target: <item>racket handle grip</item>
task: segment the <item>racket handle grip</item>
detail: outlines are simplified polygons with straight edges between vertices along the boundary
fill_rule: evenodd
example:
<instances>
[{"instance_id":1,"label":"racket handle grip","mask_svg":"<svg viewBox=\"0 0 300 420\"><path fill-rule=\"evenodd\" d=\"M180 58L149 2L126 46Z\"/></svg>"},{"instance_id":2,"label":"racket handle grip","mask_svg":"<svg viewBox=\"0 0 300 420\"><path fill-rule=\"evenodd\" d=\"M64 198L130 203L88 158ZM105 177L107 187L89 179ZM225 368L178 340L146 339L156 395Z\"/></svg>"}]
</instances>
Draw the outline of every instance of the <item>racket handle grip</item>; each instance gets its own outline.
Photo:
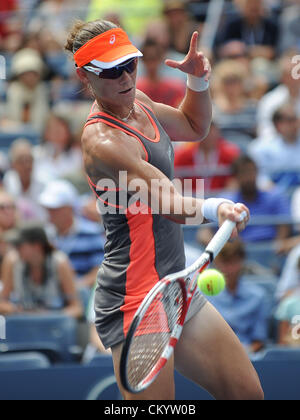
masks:
<instances>
[{"instance_id":1,"label":"racket handle grip","mask_svg":"<svg viewBox=\"0 0 300 420\"><path fill-rule=\"evenodd\" d=\"M229 220L226 220L220 228L206 248L206 252L207 252L213 255L213 259L215 259L230 238L235 227L236 227L236 223ZM248 215L244 211L241 215L241 221Z\"/></svg>"}]
</instances>

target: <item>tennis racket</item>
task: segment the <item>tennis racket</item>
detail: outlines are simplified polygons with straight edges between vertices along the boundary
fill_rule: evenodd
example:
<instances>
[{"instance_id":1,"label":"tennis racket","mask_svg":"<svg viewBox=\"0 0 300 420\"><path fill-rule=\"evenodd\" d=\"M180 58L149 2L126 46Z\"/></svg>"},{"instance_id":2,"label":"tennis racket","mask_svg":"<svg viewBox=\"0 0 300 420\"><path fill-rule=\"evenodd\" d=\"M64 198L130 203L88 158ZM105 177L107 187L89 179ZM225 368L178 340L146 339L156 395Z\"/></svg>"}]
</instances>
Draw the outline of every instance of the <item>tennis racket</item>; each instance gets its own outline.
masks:
<instances>
[{"instance_id":1,"label":"tennis racket","mask_svg":"<svg viewBox=\"0 0 300 420\"><path fill-rule=\"evenodd\" d=\"M181 334L189 307L197 287L197 280L198 274L203 272L213 261L230 238L236 225L233 221L226 220L210 242L205 251L194 264L182 271L167 276L158 282L146 296L134 317L128 332L122 351L120 363L120 376L123 387L129 392L136 394L146 389L157 377L172 355ZM245 211L241 216L241 221L246 215Z\"/></svg>"}]
</instances>

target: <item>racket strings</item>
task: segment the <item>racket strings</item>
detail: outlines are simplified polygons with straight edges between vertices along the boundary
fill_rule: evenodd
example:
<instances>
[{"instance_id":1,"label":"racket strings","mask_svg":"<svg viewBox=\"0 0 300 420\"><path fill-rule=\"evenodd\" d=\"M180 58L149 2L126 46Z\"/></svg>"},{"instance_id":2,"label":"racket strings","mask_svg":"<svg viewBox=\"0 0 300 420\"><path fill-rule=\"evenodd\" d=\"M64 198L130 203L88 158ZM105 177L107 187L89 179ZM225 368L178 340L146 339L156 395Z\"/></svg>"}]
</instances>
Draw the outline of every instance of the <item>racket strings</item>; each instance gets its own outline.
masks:
<instances>
[{"instance_id":1,"label":"racket strings","mask_svg":"<svg viewBox=\"0 0 300 420\"><path fill-rule=\"evenodd\" d=\"M127 377L130 384L133 389L138 389L146 378L151 374L159 362L165 350L169 344L172 333L175 327L181 318L184 305L184 300L181 285L177 282L172 282L165 287L163 291L159 292L155 297L149 306L136 330L131 344L127 366Z\"/></svg>"}]
</instances>

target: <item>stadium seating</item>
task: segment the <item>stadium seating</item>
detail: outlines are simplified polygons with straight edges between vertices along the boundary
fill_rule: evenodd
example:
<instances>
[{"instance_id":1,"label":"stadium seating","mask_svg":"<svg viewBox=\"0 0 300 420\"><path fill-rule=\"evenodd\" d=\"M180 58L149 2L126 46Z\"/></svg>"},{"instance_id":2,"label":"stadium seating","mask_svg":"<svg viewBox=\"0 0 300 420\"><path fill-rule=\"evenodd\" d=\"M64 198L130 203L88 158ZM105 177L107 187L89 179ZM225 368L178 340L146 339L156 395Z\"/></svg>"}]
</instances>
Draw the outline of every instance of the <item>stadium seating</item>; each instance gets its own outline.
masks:
<instances>
[{"instance_id":1,"label":"stadium seating","mask_svg":"<svg viewBox=\"0 0 300 420\"><path fill-rule=\"evenodd\" d=\"M49 368L51 365L47 357L41 353L33 352L21 353L0 354L0 372L6 371L10 371L14 370L18 371L22 370L41 369Z\"/></svg>"},{"instance_id":2,"label":"stadium seating","mask_svg":"<svg viewBox=\"0 0 300 420\"><path fill-rule=\"evenodd\" d=\"M76 360L81 351L77 344L77 325L75 320L65 315L22 315L11 316L6 318L6 326L7 336L5 341L0 344L0 353L32 351L38 351L47 355L52 362L70 362Z\"/></svg>"},{"instance_id":3,"label":"stadium seating","mask_svg":"<svg viewBox=\"0 0 300 420\"><path fill-rule=\"evenodd\" d=\"M36 145L39 144L39 137L37 133L33 131L28 129L23 129L25 130L15 131L8 131L6 132L0 131L0 150L4 152L8 151L13 141L19 138L26 138L32 145Z\"/></svg>"},{"instance_id":4,"label":"stadium seating","mask_svg":"<svg viewBox=\"0 0 300 420\"><path fill-rule=\"evenodd\" d=\"M261 355L260 360L271 362L275 361L277 362L290 361L295 361L300 362L300 348L291 348L285 347L275 346L265 350Z\"/></svg>"},{"instance_id":5,"label":"stadium seating","mask_svg":"<svg viewBox=\"0 0 300 420\"><path fill-rule=\"evenodd\" d=\"M104 354L98 353L100 354L96 354L87 364L89 366L112 366L112 359L111 355Z\"/></svg>"}]
</instances>

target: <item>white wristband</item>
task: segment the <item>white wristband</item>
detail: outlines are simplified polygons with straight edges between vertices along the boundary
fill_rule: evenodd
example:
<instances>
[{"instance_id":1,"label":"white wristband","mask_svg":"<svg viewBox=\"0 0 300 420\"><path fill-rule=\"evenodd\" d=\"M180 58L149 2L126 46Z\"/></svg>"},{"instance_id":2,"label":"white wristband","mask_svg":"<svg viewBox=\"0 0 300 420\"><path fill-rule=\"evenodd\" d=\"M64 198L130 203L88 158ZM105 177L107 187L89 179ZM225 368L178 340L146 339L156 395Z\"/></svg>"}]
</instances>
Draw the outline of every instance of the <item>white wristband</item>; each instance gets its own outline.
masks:
<instances>
[{"instance_id":1,"label":"white wristband","mask_svg":"<svg viewBox=\"0 0 300 420\"><path fill-rule=\"evenodd\" d=\"M205 77L197 77L193 75L189 74L187 76L187 84L188 88L196 92L203 92L207 90L208 90L210 84L208 80L207 82L205 79Z\"/></svg>"},{"instance_id":2,"label":"white wristband","mask_svg":"<svg viewBox=\"0 0 300 420\"><path fill-rule=\"evenodd\" d=\"M218 210L220 205L226 203L234 205L235 203L229 200L222 198L209 198L204 201L202 208L202 213L204 218L210 221L214 222L218 222Z\"/></svg>"}]
</instances>

